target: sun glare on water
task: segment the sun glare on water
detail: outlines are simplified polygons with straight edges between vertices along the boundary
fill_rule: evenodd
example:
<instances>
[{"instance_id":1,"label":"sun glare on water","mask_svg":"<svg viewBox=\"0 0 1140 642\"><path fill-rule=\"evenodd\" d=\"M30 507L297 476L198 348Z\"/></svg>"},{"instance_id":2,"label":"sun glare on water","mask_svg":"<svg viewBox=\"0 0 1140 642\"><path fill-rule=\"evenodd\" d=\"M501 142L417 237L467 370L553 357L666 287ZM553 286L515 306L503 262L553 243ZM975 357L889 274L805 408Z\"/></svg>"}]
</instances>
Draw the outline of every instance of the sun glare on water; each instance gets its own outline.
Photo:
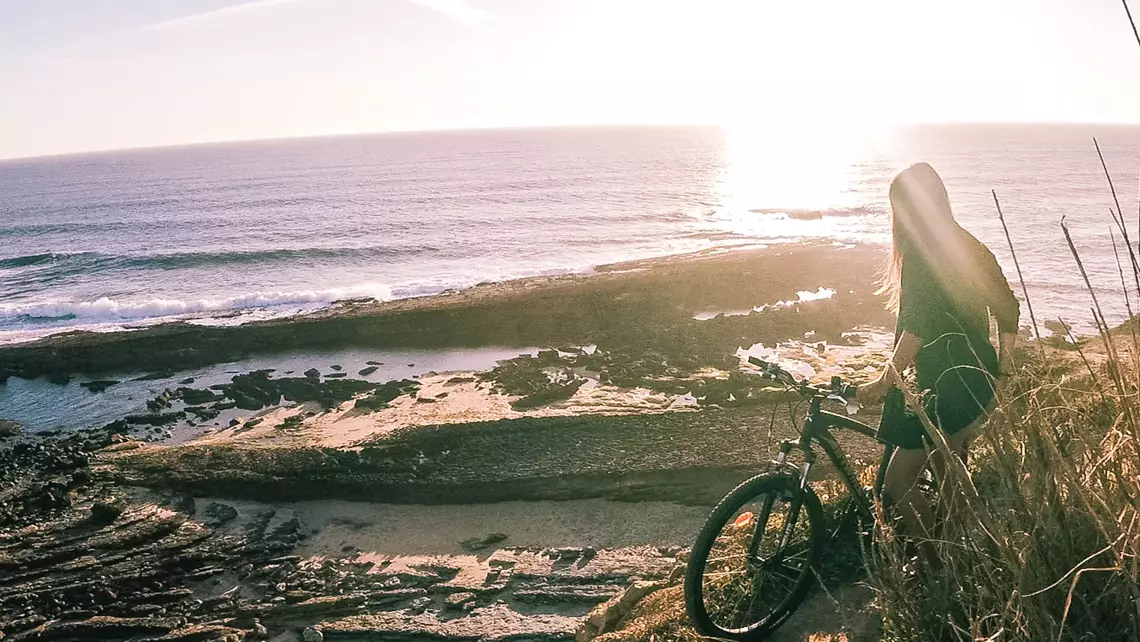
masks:
<instances>
[{"instance_id":1,"label":"sun glare on water","mask_svg":"<svg viewBox=\"0 0 1140 642\"><path fill-rule=\"evenodd\" d=\"M860 160L876 134L868 128L785 122L768 120L738 123L725 126L724 166L715 189L719 207L714 224L725 231L751 236L771 237L782 227L792 234L803 222L812 221L817 234L827 235L828 220L816 220L825 212L852 209L858 205L854 192L860 180Z\"/></svg>"}]
</instances>

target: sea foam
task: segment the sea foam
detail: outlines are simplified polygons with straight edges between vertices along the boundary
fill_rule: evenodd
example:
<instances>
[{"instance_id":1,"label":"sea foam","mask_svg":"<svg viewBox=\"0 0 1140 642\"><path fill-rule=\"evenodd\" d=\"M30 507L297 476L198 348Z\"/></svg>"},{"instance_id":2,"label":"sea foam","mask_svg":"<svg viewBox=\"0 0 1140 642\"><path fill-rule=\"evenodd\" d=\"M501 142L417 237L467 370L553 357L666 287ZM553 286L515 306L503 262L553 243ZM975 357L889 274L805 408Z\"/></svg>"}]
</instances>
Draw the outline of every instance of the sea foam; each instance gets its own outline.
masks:
<instances>
[{"instance_id":1,"label":"sea foam","mask_svg":"<svg viewBox=\"0 0 1140 642\"><path fill-rule=\"evenodd\" d=\"M121 301L104 296L92 301L59 301L26 305L0 304L0 321L63 319L77 319L101 321L181 316L256 308L265 308L294 305L327 304L346 299L369 298L384 300L392 298L391 289L382 284L369 283L354 286L319 290L287 291L260 291L227 298L209 298L186 300L157 298L139 301Z\"/></svg>"}]
</instances>

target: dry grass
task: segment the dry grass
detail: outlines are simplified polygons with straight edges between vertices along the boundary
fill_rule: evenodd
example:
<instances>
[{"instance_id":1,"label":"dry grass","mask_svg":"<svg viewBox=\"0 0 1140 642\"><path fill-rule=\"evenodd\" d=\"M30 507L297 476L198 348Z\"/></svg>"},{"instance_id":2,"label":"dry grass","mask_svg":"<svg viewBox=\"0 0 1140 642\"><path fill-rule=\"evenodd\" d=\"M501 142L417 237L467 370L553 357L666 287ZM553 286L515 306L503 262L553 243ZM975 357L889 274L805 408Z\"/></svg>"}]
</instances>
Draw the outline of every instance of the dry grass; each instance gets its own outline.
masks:
<instances>
[{"instance_id":1,"label":"dry grass","mask_svg":"<svg viewBox=\"0 0 1140 642\"><path fill-rule=\"evenodd\" d=\"M904 538L898 537L891 523L879 518L871 583L877 591L886 640L899 641L1132 641L1140 638L1140 335L1132 309L1129 280L1140 297L1140 267L1107 166L1100 156L1114 204L1112 220L1124 241L1125 261L1113 238L1124 304L1132 320L1110 331L1082 261L1063 219L1060 226L1088 292L1098 336L1062 351L1039 342L1016 378L1000 390L998 411L976 443L973 476L953 456L947 481L966 499L934 546L941 564L927 564L911 558ZM948 456L944 442L936 438L938 449Z\"/></svg>"},{"instance_id":2,"label":"dry grass","mask_svg":"<svg viewBox=\"0 0 1140 642\"><path fill-rule=\"evenodd\" d=\"M886 639L903 641L964 640L1140 640L1140 585L1137 580L1140 527L1138 462L1140 375L1131 359L1118 355L1076 365L1070 358L1037 355L1007 392L999 413L976 442L973 477L951 475L947 483L960 484L968 505L950 522L947 535L934 542L943 567L938 569L909 557L905 544L889 523L880 520L871 583L878 593Z\"/></svg>"},{"instance_id":3,"label":"dry grass","mask_svg":"<svg viewBox=\"0 0 1140 642\"><path fill-rule=\"evenodd\" d=\"M624 624L621 630L605 634L596 638L596 642L694 642L705 640L692 629L685 612L683 586L678 584L651 594L638 605L632 618Z\"/></svg>"},{"instance_id":4,"label":"dry grass","mask_svg":"<svg viewBox=\"0 0 1140 642\"><path fill-rule=\"evenodd\" d=\"M1140 375L1131 328L1123 328L1076 349L1031 349L1024 357L1019 376L1006 386L1000 410L975 443L970 473L947 481L962 484L968 503L947 528L958 535L934 541L944 567L938 570L909 558L905 544L886 520L880 520L868 583L876 593L874 607L883 623L883 641L1107 641L1140 640ZM699 640L685 617L681 586L672 586L645 599L622 631L600 638L609 642L644 640ZM820 633L815 639L828 640L842 634ZM797 628L798 613L785 628Z\"/></svg>"}]
</instances>

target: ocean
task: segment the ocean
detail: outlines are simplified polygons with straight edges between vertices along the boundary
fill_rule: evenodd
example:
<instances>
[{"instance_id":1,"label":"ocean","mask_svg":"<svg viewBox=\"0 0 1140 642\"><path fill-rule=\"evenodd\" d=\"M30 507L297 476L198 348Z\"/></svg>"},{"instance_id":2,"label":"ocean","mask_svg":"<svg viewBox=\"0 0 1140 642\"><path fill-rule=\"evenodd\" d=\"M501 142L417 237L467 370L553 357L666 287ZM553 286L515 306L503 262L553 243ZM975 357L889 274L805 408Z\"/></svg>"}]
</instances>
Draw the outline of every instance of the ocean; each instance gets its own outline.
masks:
<instances>
[{"instance_id":1,"label":"ocean","mask_svg":"<svg viewBox=\"0 0 1140 642\"><path fill-rule=\"evenodd\" d=\"M389 299L431 294L484 282L533 275L588 271L599 264L725 246L749 247L814 239L881 244L888 242L886 189L893 172L918 159L930 162L945 178L958 219L992 248L1011 278L1017 278L989 190L999 193L1038 319L1062 317L1082 328L1090 327L1089 299L1058 225L1065 216L1111 323L1126 317L1110 234L1112 198L1091 139L1096 135L1114 178L1134 246L1140 240L1137 177L1140 167L1140 127L1097 125L942 125L897 129L866 137L802 135L793 131L743 132L707 127L611 127L384 134L215 144L0 161L0 343L13 343L73 329L113 330L184 318L197 323L233 323L310 311L347 298Z\"/></svg>"}]
</instances>

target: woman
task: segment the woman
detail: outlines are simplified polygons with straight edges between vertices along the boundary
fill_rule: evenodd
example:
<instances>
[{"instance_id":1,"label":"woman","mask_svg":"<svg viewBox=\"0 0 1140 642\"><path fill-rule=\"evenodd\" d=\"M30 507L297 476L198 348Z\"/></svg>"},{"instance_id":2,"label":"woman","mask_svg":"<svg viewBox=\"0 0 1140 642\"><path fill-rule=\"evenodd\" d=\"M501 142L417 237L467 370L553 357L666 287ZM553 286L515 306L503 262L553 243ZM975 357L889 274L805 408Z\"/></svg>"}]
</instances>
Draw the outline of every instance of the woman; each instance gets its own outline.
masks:
<instances>
[{"instance_id":1,"label":"woman","mask_svg":"<svg viewBox=\"0 0 1140 642\"><path fill-rule=\"evenodd\" d=\"M888 307L898 315L894 350L887 368L876 380L861 387L860 399L874 404L889 394L879 434L897 448L886 470L883 494L900 509L906 527L914 534L928 534L932 525L931 507L915 486L928 461L926 432L916 414L902 408L901 392L894 388L896 375L913 365L925 412L932 423L941 429L952 452L964 453L967 437L981 424L994 397L993 381L1010 371L1020 312L1019 304L992 253L954 220L944 184L931 166L921 162L900 172L892 182L889 190L893 244L889 267L879 293L888 295ZM988 309L997 320L1000 345L996 354L990 341Z\"/></svg>"}]
</instances>

